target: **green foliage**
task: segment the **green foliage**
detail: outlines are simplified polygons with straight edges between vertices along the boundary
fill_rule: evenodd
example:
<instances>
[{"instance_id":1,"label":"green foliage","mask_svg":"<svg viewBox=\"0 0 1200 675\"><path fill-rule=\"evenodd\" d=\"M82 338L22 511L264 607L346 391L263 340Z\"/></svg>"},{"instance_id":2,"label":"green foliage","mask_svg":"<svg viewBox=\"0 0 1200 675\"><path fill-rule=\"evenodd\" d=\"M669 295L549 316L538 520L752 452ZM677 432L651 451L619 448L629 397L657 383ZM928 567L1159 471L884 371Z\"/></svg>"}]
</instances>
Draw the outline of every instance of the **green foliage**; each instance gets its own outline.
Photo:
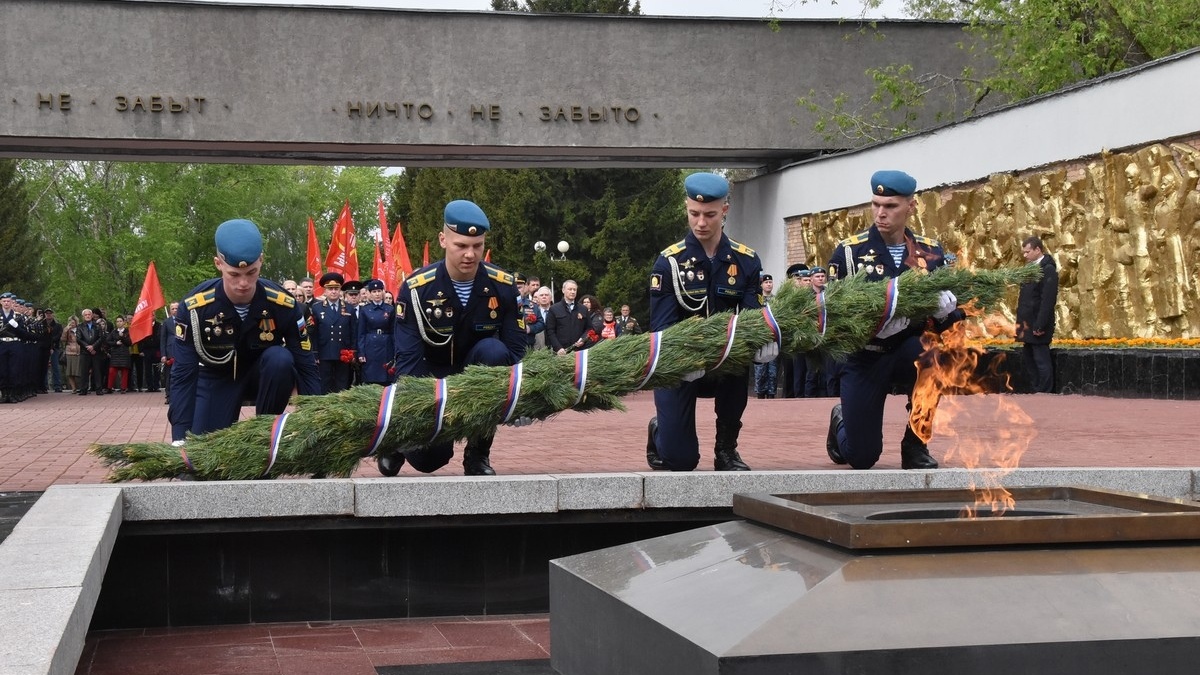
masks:
<instances>
[{"instance_id":1,"label":"green foliage","mask_svg":"<svg viewBox=\"0 0 1200 675\"><path fill-rule=\"evenodd\" d=\"M28 223L29 199L24 179L18 172L16 160L0 160L0 249L3 253L3 262L0 266L0 291L12 291L23 299L31 300L41 307L43 302L40 277L40 244L30 235Z\"/></svg>"},{"instance_id":2,"label":"green foliage","mask_svg":"<svg viewBox=\"0 0 1200 675\"><path fill-rule=\"evenodd\" d=\"M149 261L154 261L167 300L178 299L200 282L215 275L213 237L217 224L232 218L248 218L258 224L264 236L264 277L275 279L304 276L308 217L317 225L323 253L328 246L333 224L345 200L350 199L358 233L361 274L370 274L373 251L369 231L377 226L377 199L385 194L389 181L378 168L293 167L285 166L52 161L24 160L19 167L35 199L30 211L29 227L35 240L44 248L39 271L45 303L59 309L64 318L86 306L126 313L136 305Z\"/></svg>"},{"instance_id":3,"label":"green foliage","mask_svg":"<svg viewBox=\"0 0 1200 675\"><path fill-rule=\"evenodd\" d=\"M850 108L844 95L823 97L812 91L798 101L800 106L817 115L816 130L827 139L844 138L854 147L914 131L912 123L927 106L949 110L938 121L971 115L982 105L1002 104L1057 90L1074 83L1108 74L1200 46L1200 20L1194 0L906 0L906 14L917 19L963 21L969 38L961 46L973 55L974 65L959 73L915 73L910 66L899 63L868 71L876 92L869 103ZM866 6L878 7L882 0L863 0Z\"/></svg>"},{"instance_id":4,"label":"green foliage","mask_svg":"<svg viewBox=\"0 0 1200 675\"><path fill-rule=\"evenodd\" d=\"M631 6L628 0L526 0L522 2L515 0L492 0L492 9L498 11L517 11L539 13L589 13L627 15L641 15L640 2L636 1Z\"/></svg>"}]
</instances>

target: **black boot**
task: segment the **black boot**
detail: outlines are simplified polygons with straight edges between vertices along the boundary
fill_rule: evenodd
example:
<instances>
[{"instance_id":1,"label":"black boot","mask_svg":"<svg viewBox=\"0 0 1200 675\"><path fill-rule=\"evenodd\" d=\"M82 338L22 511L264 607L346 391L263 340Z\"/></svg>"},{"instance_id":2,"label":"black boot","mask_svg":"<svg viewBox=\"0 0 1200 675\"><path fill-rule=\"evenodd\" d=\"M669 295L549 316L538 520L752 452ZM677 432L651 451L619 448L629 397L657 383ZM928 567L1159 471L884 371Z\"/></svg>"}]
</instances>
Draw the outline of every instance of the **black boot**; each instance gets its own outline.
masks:
<instances>
[{"instance_id":1,"label":"black boot","mask_svg":"<svg viewBox=\"0 0 1200 675\"><path fill-rule=\"evenodd\" d=\"M489 464L490 450L494 437L483 439L468 439L463 458L464 476L493 476L497 474Z\"/></svg>"},{"instance_id":2,"label":"black boot","mask_svg":"<svg viewBox=\"0 0 1200 675\"><path fill-rule=\"evenodd\" d=\"M829 458L836 464L842 465L847 464L847 460L841 454L837 438L837 431L843 424L842 404L838 403L832 408L827 436L826 448Z\"/></svg>"},{"instance_id":3,"label":"black boot","mask_svg":"<svg viewBox=\"0 0 1200 675\"><path fill-rule=\"evenodd\" d=\"M658 427L657 416L650 420L648 427L648 436L646 450L646 457L648 466L653 470L665 470L668 468L659 455L656 448L655 438Z\"/></svg>"},{"instance_id":4,"label":"black boot","mask_svg":"<svg viewBox=\"0 0 1200 675\"><path fill-rule=\"evenodd\" d=\"M716 441L714 451L714 470L719 471L751 471L750 467L742 461L737 451L737 439L742 425L740 421L726 422L718 419L716 423Z\"/></svg>"},{"instance_id":5,"label":"black boot","mask_svg":"<svg viewBox=\"0 0 1200 675\"><path fill-rule=\"evenodd\" d=\"M397 476L405 462L404 454L398 452L385 452L378 455L377 460L377 465L380 472L383 476L392 477Z\"/></svg>"},{"instance_id":6,"label":"black boot","mask_svg":"<svg viewBox=\"0 0 1200 675\"><path fill-rule=\"evenodd\" d=\"M915 433L911 427L907 427L901 445L902 469L935 469L940 465L930 454L927 446Z\"/></svg>"}]
</instances>

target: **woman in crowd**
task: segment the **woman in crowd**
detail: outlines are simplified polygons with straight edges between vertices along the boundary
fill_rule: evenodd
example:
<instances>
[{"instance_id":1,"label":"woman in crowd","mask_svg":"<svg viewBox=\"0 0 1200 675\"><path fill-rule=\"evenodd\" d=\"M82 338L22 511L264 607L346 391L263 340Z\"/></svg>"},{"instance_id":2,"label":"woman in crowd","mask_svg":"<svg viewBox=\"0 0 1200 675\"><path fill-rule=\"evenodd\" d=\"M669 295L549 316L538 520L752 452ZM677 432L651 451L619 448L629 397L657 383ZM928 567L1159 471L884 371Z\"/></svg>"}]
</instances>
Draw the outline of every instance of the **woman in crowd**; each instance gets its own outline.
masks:
<instances>
[{"instance_id":1,"label":"woman in crowd","mask_svg":"<svg viewBox=\"0 0 1200 675\"><path fill-rule=\"evenodd\" d=\"M580 301L585 308L585 313L587 317L587 326L584 332L584 344L580 349L585 349L599 342L601 338L600 336L603 329L603 317L602 308L598 299L593 295L584 295Z\"/></svg>"},{"instance_id":2,"label":"woman in crowd","mask_svg":"<svg viewBox=\"0 0 1200 675\"><path fill-rule=\"evenodd\" d=\"M605 307L603 311L603 317L602 328L600 332L600 340L614 339L622 334L623 331L621 323L617 321L614 314L614 310L610 307Z\"/></svg>"},{"instance_id":3,"label":"woman in crowd","mask_svg":"<svg viewBox=\"0 0 1200 675\"><path fill-rule=\"evenodd\" d=\"M77 337L78 318L71 315L63 332L62 339L62 348L64 356L64 374L69 387L69 391L73 393L78 390L78 379L81 375L79 358L80 348Z\"/></svg>"},{"instance_id":4,"label":"woman in crowd","mask_svg":"<svg viewBox=\"0 0 1200 675\"><path fill-rule=\"evenodd\" d=\"M393 330L396 322L394 305L384 302L385 293L383 281L371 278L365 285L368 302L359 311L357 330L357 354L362 367L362 382L387 385L393 381L392 363L395 353L393 338Z\"/></svg>"},{"instance_id":5,"label":"woman in crowd","mask_svg":"<svg viewBox=\"0 0 1200 675\"><path fill-rule=\"evenodd\" d=\"M118 315L115 319L115 327L109 332L107 341L109 353L108 388L110 392L115 390L118 377L120 382L120 393L127 393L129 385L129 378L132 361L131 350L131 341L124 317Z\"/></svg>"}]
</instances>

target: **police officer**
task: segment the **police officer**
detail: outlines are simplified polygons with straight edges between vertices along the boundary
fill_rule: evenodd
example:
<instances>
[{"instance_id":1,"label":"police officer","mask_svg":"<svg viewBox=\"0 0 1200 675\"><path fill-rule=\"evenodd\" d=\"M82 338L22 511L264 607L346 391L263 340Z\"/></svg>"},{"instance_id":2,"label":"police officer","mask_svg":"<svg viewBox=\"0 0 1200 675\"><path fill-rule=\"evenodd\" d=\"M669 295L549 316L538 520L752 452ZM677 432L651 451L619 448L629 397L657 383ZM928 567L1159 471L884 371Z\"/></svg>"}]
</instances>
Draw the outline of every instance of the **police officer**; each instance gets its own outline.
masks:
<instances>
[{"instance_id":1,"label":"police officer","mask_svg":"<svg viewBox=\"0 0 1200 675\"><path fill-rule=\"evenodd\" d=\"M833 408L827 437L827 452L832 462L866 470L876 463L882 452L882 426L885 400L894 387L908 393L911 410L911 393L916 377L915 362L924 352L920 337L926 329L942 330L964 317L952 292L942 291L939 308L930 321L912 322L907 317L897 317L887 321L865 347L851 355L842 367L840 403ZM835 280L862 272L868 280L884 282L910 269L928 272L944 265L946 255L937 241L916 234L905 225L916 209L916 180L902 171L877 171L871 178L873 224L867 229L839 242L829 262L827 275ZM931 469L939 467L926 446L909 425L901 442L902 468L907 469Z\"/></svg>"},{"instance_id":2,"label":"police officer","mask_svg":"<svg viewBox=\"0 0 1200 675\"><path fill-rule=\"evenodd\" d=\"M692 317L705 317L728 310L737 311L762 307L759 298L761 262L755 251L723 234L724 220L728 210L728 181L712 173L696 173L685 178L686 206L689 230L684 239L662 251L654 264L650 282L650 330L659 331ZM693 470L700 460L695 424L696 397L715 397L716 418L715 469L721 471L750 471L737 452L737 442L748 397L749 372L723 376L704 376L703 370L688 375L678 387L654 390L657 416L649 422L646 460L652 469ZM755 361L765 363L779 355L774 342L755 356Z\"/></svg>"},{"instance_id":3,"label":"police officer","mask_svg":"<svg viewBox=\"0 0 1200 675\"><path fill-rule=\"evenodd\" d=\"M0 403L15 403L21 400L19 389L21 383L24 366L22 341L33 335L29 331L23 314L17 311L16 297L10 292L0 293Z\"/></svg>"},{"instance_id":4,"label":"police officer","mask_svg":"<svg viewBox=\"0 0 1200 675\"><path fill-rule=\"evenodd\" d=\"M282 414L294 388L304 395L320 394L319 378L301 310L294 298L275 283L261 278L262 258L262 238L256 225L249 220L237 219L223 222L214 234L217 254L213 261L221 276L204 282L190 291L176 312L168 414L174 443L181 444L187 433L202 434L231 426L237 420L243 400L254 399L256 414Z\"/></svg>"},{"instance_id":5,"label":"police officer","mask_svg":"<svg viewBox=\"0 0 1200 675\"><path fill-rule=\"evenodd\" d=\"M312 304L311 315L322 389L324 393L334 393L347 389L350 379L350 365L345 352L354 350L354 330L355 318L353 310L348 308L341 295L344 278L342 274L329 271L318 280L324 291L323 297Z\"/></svg>"},{"instance_id":6,"label":"police officer","mask_svg":"<svg viewBox=\"0 0 1200 675\"><path fill-rule=\"evenodd\" d=\"M486 234L490 229L489 219L477 204L464 200L454 200L444 208L444 228L439 234L439 243L446 250L445 259L417 271L402 286L396 300L395 364L397 375L443 378L463 371L470 364L505 366L520 362L526 350L524 327L513 275L482 261ZM382 453L377 462L382 475L396 476L406 459L417 471L432 472L446 465L453 456L453 440L437 440L428 446ZM468 439L463 458L464 475L495 475L489 460L495 429L483 436Z\"/></svg>"},{"instance_id":7,"label":"police officer","mask_svg":"<svg viewBox=\"0 0 1200 675\"><path fill-rule=\"evenodd\" d=\"M385 286L382 280L370 279L365 283L365 290L369 297L368 302L360 307L357 331L357 357L361 368L363 383L389 385L394 379L392 360L394 353L394 342L395 310L394 306L383 302Z\"/></svg>"}]
</instances>

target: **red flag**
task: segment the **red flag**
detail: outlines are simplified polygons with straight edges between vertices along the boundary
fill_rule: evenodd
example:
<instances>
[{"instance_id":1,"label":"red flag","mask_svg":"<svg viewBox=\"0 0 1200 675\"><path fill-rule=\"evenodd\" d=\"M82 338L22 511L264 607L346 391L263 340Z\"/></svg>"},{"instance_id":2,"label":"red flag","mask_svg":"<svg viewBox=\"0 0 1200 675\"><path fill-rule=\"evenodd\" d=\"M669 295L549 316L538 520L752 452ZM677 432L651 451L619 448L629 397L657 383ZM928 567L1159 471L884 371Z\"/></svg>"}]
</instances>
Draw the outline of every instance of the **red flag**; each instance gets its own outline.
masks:
<instances>
[{"instance_id":1,"label":"red flag","mask_svg":"<svg viewBox=\"0 0 1200 675\"><path fill-rule=\"evenodd\" d=\"M385 289L391 290L395 287L396 267L394 256L390 250L391 240L388 229L386 214L382 198L379 198L378 205L379 229L376 235L375 244L375 257L376 263L373 267L372 276L377 279L383 281Z\"/></svg>"},{"instance_id":2,"label":"red flag","mask_svg":"<svg viewBox=\"0 0 1200 675\"><path fill-rule=\"evenodd\" d=\"M491 262L491 252L490 248L488 249L487 249L485 253L484 262Z\"/></svg>"},{"instance_id":3,"label":"red flag","mask_svg":"<svg viewBox=\"0 0 1200 675\"><path fill-rule=\"evenodd\" d=\"M158 279L154 262L150 261L141 292L130 327L130 340L135 343L144 339L153 333L154 314L157 309L165 306L164 296Z\"/></svg>"},{"instance_id":4,"label":"red flag","mask_svg":"<svg viewBox=\"0 0 1200 675\"><path fill-rule=\"evenodd\" d=\"M347 199L335 225L329 249L325 259L325 267L327 271L339 272L348 280L359 280L359 272L355 234L349 203Z\"/></svg>"},{"instance_id":5,"label":"red flag","mask_svg":"<svg viewBox=\"0 0 1200 675\"><path fill-rule=\"evenodd\" d=\"M424 245L423 257L423 261L422 266L429 266L429 241L427 240Z\"/></svg>"},{"instance_id":6,"label":"red flag","mask_svg":"<svg viewBox=\"0 0 1200 675\"><path fill-rule=\"evenodd\" d=\"M386 271L387 266L381 258L381 248L378 237L375 242L371 277L375 279L385 280L388 275Z\"/></svg>"},{"instance_id":7,"label":"red flag","mask_svg":"<svg viewBox=\"0 0 1200 675\"><path fill-rule=\"evenodd\" d=\"M307 274L315 280L320 276L321 268L320 245L312 218L308 218L308 240L307 245L306 268Z\"/></svg>"},{"instance_id":8,"label":"red flag","mask_svg":"<svg viewBox=\"0 0 1200 675\"><path fill-rule=\"evenodd\" d=\"M388 287L396 296L399 286L413 273L413 268L402 231L402 223L398 221L392 236L391 244L392 262L394 266L395 278L395 288Z\"/></svg>"}]
</instances>

